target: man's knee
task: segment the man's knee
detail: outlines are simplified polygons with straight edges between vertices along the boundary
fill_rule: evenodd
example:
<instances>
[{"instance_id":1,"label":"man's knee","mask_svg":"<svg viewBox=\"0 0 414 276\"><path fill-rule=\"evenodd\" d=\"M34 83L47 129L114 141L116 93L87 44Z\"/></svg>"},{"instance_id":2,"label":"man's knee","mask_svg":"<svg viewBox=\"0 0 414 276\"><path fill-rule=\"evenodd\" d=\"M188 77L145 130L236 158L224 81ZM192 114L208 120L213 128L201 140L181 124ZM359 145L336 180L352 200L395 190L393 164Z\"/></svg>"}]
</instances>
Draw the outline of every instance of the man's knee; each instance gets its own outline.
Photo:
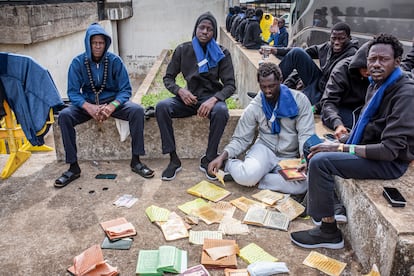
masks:
<instances>
[{"instance_id":1,"label":"man's knee","mask_svg":"<svg viewBox=\"0 0 414 276\"><path fill-rule=\"evenodd\" d=\"M157 103L155 109L155 115L156 117L160 116L160 115L165 113L168 109L170 105L170 104L167 98L166 100L163 100Z\"/></svg>"},{"instance_id":2,"label":"man's knee","mask_svg":"<svg viewBox=\"0 0 414 276\"><path fill-rule=\"evenodd\" d=\"M64 108L59 112L58 119L58 123L59 125L68 124L66 123L70 122L71 115L71 111L70 108Z\"/></svg>"},{"instance_id":3,"label":"man's knee","mask_svg":"<svg viewBox=\"0 0 414 276\"><path fill-rule=\"evenodd\" d=\"M229 112L227 107L225 103L221 103L223 104L216 104L213 110L212 114L212 118L218 118L222 120L226 120L227 121L229 117Z\"/></svg>"}]
</instances>

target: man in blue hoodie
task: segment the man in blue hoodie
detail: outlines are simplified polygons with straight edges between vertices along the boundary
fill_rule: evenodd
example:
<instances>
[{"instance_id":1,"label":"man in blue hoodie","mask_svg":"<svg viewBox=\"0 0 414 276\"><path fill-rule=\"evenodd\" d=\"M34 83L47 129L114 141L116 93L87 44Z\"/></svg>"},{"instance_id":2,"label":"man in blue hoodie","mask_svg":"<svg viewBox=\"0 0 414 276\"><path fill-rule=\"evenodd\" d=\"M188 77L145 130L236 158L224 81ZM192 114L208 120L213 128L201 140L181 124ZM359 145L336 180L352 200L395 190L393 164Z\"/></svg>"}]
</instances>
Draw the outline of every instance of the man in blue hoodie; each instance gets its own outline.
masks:
<instances>
[{"instance_id":1,"label":"man in blue hoodie","mask_svg":"<svg viewBox=\"0 0 414 276\"><path fill-rule=\"evenodd\" d=\"M132 159L130 164L132 171L145 178L150 178L154 176L154 171L141 162L139 156L145 154L143 133L144 123L144 109L139 105L129 101L132 91L127 71L120 57L108 51L112 39L99 24L95 23L88 27L85 38L85 52L79 55L73 59L68 72L68 96L72 104L60 112L58 122L61 129L63 143L66 155L66 163L70 164L70 168L55 181L55 187L61 188L80 177L81 171L77 161L76 134L74 127L91 119L95 120L99 124L106 120L111 116L129 122L132 148Z\"/></svg>"}]
</instances>

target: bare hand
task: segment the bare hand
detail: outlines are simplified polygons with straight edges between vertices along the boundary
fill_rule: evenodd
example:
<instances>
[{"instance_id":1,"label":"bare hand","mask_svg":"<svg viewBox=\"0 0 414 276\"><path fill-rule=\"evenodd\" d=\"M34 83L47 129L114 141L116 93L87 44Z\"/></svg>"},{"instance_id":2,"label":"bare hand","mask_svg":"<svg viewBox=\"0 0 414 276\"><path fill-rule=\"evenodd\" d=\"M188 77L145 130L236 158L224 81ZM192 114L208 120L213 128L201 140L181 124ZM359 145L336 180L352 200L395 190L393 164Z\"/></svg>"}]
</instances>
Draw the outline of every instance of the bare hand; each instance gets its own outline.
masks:
<instances>
[{"instance_id":1,"label":"bare hand","mask_svg":"<svg viewBox=\"0 0 414 276\"><path fill-rule=\"evenodd\" d=\"M347 135L348 133L348 131L344 125L340 125L336 127L335 132L334 134L337 139L339 140L343 135Z\"/></svg>"},{"instance_id":2,"label":"bare hand","mask_svg":"<svg viewBox=\"0 0 414 276\"><path fill-rule=\"evenodd\" d=\"M192 94L189 90L182 88L180 88L178 92L178 94L182 100L185 104L185 105L189 106L196 105L198 101L196 96Z\"/></svg>"},{"instance_id":3,"label":"bare hand","mask_svg":"<svg viewBox=\"0 0 414 276\"><path fill-rule=\"evenodd\" d=\"M338 148L340 143L335 142L325 141L325 142L318 144L310 148L311 151L309 155L308 154L308 159L310 159L316 154L320 152L337 152Z\"/></svg>"},{"instance_id":4,"label":"bare hand","mask_svg":"<svg viewBox=\"0 0 414 276\"><path fill-rule=\"evenodd\" d=\"M103 104L105 105L101 105L98 112L98 118L99 122L102 122L108 119L115 110L116 109L114 105L110 104Z\"/></svg>"},{"instance_id":5,"label":"bare hand","mask_svg":"<svg viewBox=\"0 0 414 276\"><path fill-rule=\"evenodd\" d=\"M224 152L220 154L220 155L210 162L208 166L208 172L211 174L215 175L223 165L224 161L227 159L228 155L226 151L222 151Z\"/></svg>"},{"instance_id":6,"label":"bare hand","mask_svg":"<svg viewBox=\"0 0 414 276\"><path fill-rule=\"evenodd\" d=\"M211 97L211 98L207 100L201 104L197 112L197 115L200 117L204 118L208 117L211 111L218 100L214 97Z\"/></svg>"}]
</instances>

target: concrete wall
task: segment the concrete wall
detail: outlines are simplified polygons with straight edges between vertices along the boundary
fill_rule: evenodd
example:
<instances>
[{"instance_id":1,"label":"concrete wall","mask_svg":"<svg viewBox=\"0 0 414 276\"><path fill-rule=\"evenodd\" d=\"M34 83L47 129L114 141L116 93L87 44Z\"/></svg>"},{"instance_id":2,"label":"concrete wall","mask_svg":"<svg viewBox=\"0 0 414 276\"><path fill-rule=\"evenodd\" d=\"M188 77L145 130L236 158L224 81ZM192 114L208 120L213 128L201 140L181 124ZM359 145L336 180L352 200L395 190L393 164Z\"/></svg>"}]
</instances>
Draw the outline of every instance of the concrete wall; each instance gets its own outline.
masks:
<instances>
[{"instance_id":1,"label":"concrete wall","mask_svg":"<svg viewBox=\"0 0 414 276\"><path fill-rule=\"evenodd\" d=\"M49 70L62 97L66 97L67 77L67 70L73 57L84 51L84 34L88 25L98 20L96 3L73 3L69 4L28 6L16 6L0 5L0 51L16 53L30 56ZM145 1L133 0L133 16L127 19L116 21L102 21L105 28L113 37L113 46L112 51L119 54L126 63L129 73L133 77L147 73L163 49L173 47L182 41L191 39L195 21L200 14L206 11L211 11L216 17L220 25L224 25L226 12L224 7L228 0L209 0L201 1L181 0Z\"/></svg>"}]
</instances>

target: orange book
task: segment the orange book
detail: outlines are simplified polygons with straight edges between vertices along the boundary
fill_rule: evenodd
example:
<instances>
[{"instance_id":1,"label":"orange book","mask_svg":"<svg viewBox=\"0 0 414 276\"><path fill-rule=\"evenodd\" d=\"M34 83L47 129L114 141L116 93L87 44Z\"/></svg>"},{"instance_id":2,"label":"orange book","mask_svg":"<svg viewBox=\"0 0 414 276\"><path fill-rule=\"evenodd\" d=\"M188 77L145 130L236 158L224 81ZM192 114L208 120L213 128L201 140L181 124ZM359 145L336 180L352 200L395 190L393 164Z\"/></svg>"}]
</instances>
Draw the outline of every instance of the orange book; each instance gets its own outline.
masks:
<instances>
[{"instance_id":1,"label":"orange book","mask_svg":"<svg viewBox=\"0 0 414 276\"><path fill-rule=\"evenodd\" d=\"M108 221L102 222L100 224L109 239L112 241L127 237L133 236L137 234L135 229L133 225L127 221L124 217L121 217L116 219Z\"/></svg>"},{"instance_id":2,"label":"orange book","mask_svg":"<svg viewBox=\"0 0 414 276\"><path fill-rule=\"evenodd\" d=\"M204 239L203 249L201 257L201 264L208 268L237 268L237 255L239 251L239 248L235 240L215 239Z\"/></svg>"}]
</instances>

